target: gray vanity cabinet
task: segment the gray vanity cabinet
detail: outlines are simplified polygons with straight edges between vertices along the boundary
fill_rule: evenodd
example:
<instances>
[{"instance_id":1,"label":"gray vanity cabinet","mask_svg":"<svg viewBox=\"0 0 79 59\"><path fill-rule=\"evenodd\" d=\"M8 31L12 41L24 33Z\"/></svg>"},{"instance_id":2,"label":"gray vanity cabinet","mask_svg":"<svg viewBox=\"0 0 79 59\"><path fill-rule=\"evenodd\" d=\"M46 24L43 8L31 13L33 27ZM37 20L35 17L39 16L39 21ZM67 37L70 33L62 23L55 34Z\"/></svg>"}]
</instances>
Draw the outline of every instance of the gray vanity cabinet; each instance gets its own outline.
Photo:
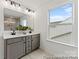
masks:
<instances>
[{"instance_id":1,"label":"gray vanity cabinet","mask_svg":"<svg viewBox=\"0 0 79 59\"><path fill-rule=\"evenodd\" d=\"M5 40L4 47L5 45L4 50L5 48L4 53L5 51L4 55L5 55L4 59L18 59L25 55L26 55L31 52L38 48L39 48L40 44L40 34L36 34L34 35L29 35L27 36L14 38L6 39Z\"/></svg>"},{"instance_id":2,"label":"gray vanity cabinet","mask_svg":"<svg viewBox=\"0 0 79 59\"><path fill-rule=\"evenodd\" d=\"M5 49L6 49L5 51L6 55L5 53L5 59L17 59L23 56L24 54L25 56L25 46L24 41L25 43L25 38L21 37L20 38L16 38L8 39L4 42L6 42L6 46Z\"/></svg>"},{"instance_id":3,"label":"gray vanity cabinet","mask_svg":"<svg viewBox=\"0 0 79 59\"><path fill-rule=\"evenodd\" d=\"M35 34L37 35L32 35L32 51L38 48L39 48L40 44L40 34Z\"/></svg>"}]
</instances>

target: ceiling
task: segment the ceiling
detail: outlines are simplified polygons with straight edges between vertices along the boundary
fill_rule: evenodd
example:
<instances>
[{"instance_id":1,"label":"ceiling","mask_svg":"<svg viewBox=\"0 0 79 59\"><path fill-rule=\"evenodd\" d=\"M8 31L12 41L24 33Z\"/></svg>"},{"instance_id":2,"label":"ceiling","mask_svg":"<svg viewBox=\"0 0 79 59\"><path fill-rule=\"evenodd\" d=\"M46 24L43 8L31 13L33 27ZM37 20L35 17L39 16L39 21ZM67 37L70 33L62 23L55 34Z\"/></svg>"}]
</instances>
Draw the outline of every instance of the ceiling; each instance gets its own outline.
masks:
<instances>
[{"instance_id":1,"label":"ceiling","mask_svg":"<svg viewBox=\"0 0 79 59\"><path fill-rule=\"evenodd\" d=\"M39 7L49 2L54 1L52 0L12 0L15 1L21 4L21 5L25 5L24 6L34 10L38 9Z\"/></svg>"},{"instance_id":2,"label":"ceiling","mask_svg":"<svg viewBox=\"0 0 79 59\"><path fill-rule=\"evenodd\" d=\"M33 10L35 10L35 11L42 6L45 5L49 3L50 4L50 3L56 4L56 5L61 4L62 1L67 1L67 0L12 0L19 3L27 8L29 8ZM56 2L59 2L58 4L56 4ZM68 0L69 1L69 0Z\"/></svg>"}]
</instances>

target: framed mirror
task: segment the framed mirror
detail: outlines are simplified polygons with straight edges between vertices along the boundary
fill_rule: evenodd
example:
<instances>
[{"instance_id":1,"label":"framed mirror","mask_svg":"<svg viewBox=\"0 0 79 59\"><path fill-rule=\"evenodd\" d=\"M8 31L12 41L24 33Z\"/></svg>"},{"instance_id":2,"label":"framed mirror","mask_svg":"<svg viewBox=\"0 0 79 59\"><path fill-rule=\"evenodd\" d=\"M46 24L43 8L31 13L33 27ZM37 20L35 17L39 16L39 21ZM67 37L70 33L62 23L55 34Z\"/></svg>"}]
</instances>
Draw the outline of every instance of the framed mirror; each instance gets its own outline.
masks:
<instances>
[{"instance_id":1,"label":"framed mirror","mask_svg":"<svg viewBox=\"0 0 79 59\"><path fill-rule=\"evenodd\" d=\"M33 17L27 14L24 14L20 12L16 11L10 9L4 8L4 30L7 31L16 30L16 26L20 26L18 25L24 26L28 26L32 28L33 30L34 28L34 21ZM30 22L30 20L31 20L31 21Z\"/></svg>"}]
</instances>

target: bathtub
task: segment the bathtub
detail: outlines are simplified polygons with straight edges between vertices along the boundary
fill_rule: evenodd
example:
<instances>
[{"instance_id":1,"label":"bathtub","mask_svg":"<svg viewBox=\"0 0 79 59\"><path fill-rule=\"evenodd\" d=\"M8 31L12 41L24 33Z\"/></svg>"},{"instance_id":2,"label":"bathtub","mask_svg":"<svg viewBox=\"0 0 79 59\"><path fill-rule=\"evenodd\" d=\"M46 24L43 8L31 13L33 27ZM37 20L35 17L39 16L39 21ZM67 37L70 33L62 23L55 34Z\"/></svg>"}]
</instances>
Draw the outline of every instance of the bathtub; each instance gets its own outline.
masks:
<instances>
[{"instance_id":1,"label":"bathtub","mask_svg":"<svg viewBox=\"0 0 79 59\"><path fill-rule=\"evenodd\" d=\"M67 57L72 56L77 57L78 55L78 47L77 43L73 40L72 39L71 35L72 37L72 33L68 33L68 34L58 37L47 39L46 43L47 42L46 44L47 46L45 49L48 53L58 57L61 56L67 56L65 57L69 56Z\"/></svg>"},{"instance_id":2,"label":"bathtub","mask_svg":"<svg viewBox=\"0 0 79 59\"><path fill-rule=\"evenodd\" d=\"M49 40L47 40L48 46L47 44L48 48L47 46L46 51L50 54L54 56L60 57L61 56L69 57L70 56L77 57L78 55L78 47L73 44L70 44L61 42L54 40L47 39Z\"/></svg>"},{"instance_id":3,"label":"bathtub","mask_svg":"<svg viewBox=\"0 0 79 59\"><path fill-rule=\"evenodd\" d=\"M67 57L72 56L77 57L78 55L78 46L75 44L74 43L61 40L57 40L58 38L56 40L54 39L47 39L48 47L50 48L46 48L46 51L49 51L47 52L55 56L59 57L60 56L65 56L65 57L69 56ZM63 38L63 37L62 36L62 38ZM65 38L65 37L64 36L64 38ZM60 39L61 39L61 38L60 37Z\"/></svg>"}]
</instances>

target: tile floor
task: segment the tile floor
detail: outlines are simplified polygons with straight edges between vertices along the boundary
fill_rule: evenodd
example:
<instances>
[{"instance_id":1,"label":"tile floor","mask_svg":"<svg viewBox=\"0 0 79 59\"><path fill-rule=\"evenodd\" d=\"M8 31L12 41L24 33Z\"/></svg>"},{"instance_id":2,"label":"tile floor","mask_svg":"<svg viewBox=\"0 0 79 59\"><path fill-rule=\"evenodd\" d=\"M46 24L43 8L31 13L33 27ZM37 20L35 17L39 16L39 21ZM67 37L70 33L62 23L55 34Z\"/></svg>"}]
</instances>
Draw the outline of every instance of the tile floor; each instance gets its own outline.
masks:
<instances>
[{"instance_id":1,"label":"tile floor","mask_svg":"<svg viewBox=\"0 0 79 59\"><path fill-rule=\"evenodd\" d=\"M37 50L23 57L22 59L45 59L45 56L48 56L48 54L42 50L40 49Z\"/></svg>"}]
</instances>

